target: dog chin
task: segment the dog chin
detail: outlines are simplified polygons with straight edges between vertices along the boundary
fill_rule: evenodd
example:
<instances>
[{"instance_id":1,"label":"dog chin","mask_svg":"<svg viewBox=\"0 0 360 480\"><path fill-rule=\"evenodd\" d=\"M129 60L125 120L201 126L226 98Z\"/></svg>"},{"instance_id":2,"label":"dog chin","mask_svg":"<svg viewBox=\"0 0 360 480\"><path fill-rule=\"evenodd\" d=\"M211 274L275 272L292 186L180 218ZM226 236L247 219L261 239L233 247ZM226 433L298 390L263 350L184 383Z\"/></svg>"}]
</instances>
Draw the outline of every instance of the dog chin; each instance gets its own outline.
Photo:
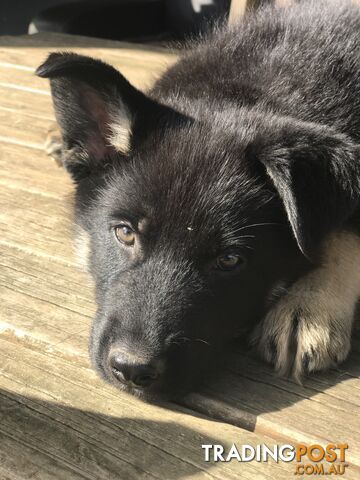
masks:
<instances>
[{"instance_id":1,"label":"dog chin","mask_svg":"<svg viewBox=\"0 0 360 480\"><path fill-rule=\"evenodd\" d=\"M93 362L93 367L101 378L107 383L111 385L120 391L132 395L141 400L148 403L159 404L169 402L174 402L178 401L188 393L190 387L175 385L168 386L165 384L161 384L155 388L145 389L137 388L123 384L117 381L110 372L100 364Z\"/></svg>"},{"instance_id":2,"label":"dog chin","mask_svg":"<svg viewBox=\"0 0 360 480\"><path fill-rule=\"evenodd\" d=\"M115 385L118 389L122 391L132 395L139 399L148 403L154 404L158 404L169 401L173 400L172 394L164 392L155 390L152 391L139 389L118 384L119 385Z\"/></svg>"},{"instance_id":3,"label":"dog chin","mask_svg":"<svg viewBox=\"0 0 360 480\"><path fill-rule=\"evenodd\" d=\"M144 390L125 385L108 378L107 377L106 381L119 390L128 394L132 395L137 398L147 403L154 404L160 404L179 401L187 392L185 388L180 389L167 389L165 385L152 389L148 389Z\"/></svg>"}]
</instances>

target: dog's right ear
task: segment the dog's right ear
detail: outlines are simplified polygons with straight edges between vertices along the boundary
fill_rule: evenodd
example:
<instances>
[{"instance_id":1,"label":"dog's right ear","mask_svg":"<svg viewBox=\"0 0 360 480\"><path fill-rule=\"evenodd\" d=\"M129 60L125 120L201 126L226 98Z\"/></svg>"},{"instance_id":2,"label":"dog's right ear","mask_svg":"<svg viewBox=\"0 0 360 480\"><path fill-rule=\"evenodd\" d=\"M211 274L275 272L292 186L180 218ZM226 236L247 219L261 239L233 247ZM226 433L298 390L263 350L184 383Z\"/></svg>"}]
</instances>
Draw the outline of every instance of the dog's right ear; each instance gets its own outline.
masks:
<instances>
[{"instance_id":1,"label":"dog's right ear","mask_svg":"<svg viewBox=\"0 0 360 480\"><path fill-rule=\"evenodd\" d=\"M44 63L38 67L36 74L41 77L50 79L51 90L57 121L60 127L63 143L63 150L62 159L65 167L77 182L105 164L116 153L127 153L130 148L133 124L136 117L148 117L153 119L165 108L153 101L130 84L117 70L101 61L92 58L71 53L52 53Z\"/></svg>"},{"instance_id":2,"label":"dog's right ear","mask_svg":"<svg viewBox=\"0 0 360 480\"><path fill-rule=\"evenodd\" d=\"M261 162L284 207L298 245L303 254L310 259L315 258L323 241L332 232L340 229L359 207L360 201L360 145L353 143L352 139L330 127L315 123L303 122L288 117L271 119L266 127L262 128L248 150L249 154Z\"/></svg>"}]
</instances>

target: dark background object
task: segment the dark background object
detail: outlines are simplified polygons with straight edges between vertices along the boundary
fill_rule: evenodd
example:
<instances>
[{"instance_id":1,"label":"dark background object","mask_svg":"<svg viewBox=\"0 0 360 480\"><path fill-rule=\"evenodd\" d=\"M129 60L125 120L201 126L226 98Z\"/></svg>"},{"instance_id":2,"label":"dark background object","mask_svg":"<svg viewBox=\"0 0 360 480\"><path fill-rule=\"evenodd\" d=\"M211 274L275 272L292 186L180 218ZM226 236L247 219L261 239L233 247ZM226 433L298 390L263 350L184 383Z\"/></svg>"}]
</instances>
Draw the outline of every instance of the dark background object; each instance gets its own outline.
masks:
<instances>
[{"instance_id":1,"label":"dark background object","mask_svg":"<svg viewBox=\"0 0 360 480\"><path fill-rule=\"evenodd\" d=\"M0 0L0 34L26 34L31 23L30 32L43 31L51 31L85 35L93 37L144 41L148 38L182 38L195 35L209 27L217 19L228 15L230 0L113 0L109 1L95 0L90 1L68 0Z\"/></svg>"},{"instance_id":2,"label":"dark background object","mask_svg":"<svg viewBox=\"0 0 360 480\"><path fill-rule=\"evenodd\" d=\"M119 40L128 39L136 39L140 40L150 36L158 35L165 31L165 8L162 0L119 0L101 2L97 1L79 2L67 4L62 4L48 8L39 13L32 21L32 31L48 31L82 35L86 36Z\"/></svg>"},{"instance_id":3,"label":"dark background object","mask_svg":"<svg viewBox=\"0 0 360 480\"><path fill-rule=\"evenodd\" d=\"M32 19L37 13L46 8L61 3L72 3L77 0L0 0L0 35L13 35L26 34L28 30L28 27Z\"/></svg>"},{"instance_id":4,"label":"dark background object","mask_svg":"<svg viewBox=\"0 0 360 480\"><path fill-rule=\"evenodd\" d=\"M168 29L177 37L181 37L195 35L202 31L204 31L220 18L227 17L229 12L231 0L165 0L166 8L166 17Z\"/></svg>"}]
</instances>

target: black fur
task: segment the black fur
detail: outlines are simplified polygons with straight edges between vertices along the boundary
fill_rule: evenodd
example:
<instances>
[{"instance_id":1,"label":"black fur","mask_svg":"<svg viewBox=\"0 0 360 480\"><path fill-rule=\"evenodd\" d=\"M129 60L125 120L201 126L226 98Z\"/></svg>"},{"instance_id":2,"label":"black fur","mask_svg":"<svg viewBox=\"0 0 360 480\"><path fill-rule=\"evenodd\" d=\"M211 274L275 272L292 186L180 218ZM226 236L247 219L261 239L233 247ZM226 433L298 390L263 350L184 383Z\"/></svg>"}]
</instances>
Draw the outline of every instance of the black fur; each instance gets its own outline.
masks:
<instances>
[{"instance_id":1,"label":"black fur","mask_svg":"<svg viewBox=\"0 0 360 480\"><path fill-rule=\"evenodd\" d=\"M256 323L269 308L268 294L279 281L289 285L315 264L319 247L326 236L335 229L351 225L359 206L360 182L359 142L360 130L360 14L358 8L345 1L305 1L289 9L264 8L232 29L222 28L192 47L175 66L169 69L146 96L128 83L120 73L99 61L72 54L52 54L36 73L50 79L56 113L64 141L64 163L76 182L76 221L91 237L90 270L96 282L98 312L92 328L90 351L94 365L105 378L116 383L109 366L109 352L113 345L162 364L161 378L141 394L146 397L160 394L171 397L189 388L202 372L219 359L228 342ZM109 141L109 123L129 117L131 128L129 153L119 153ZM119 244L114 235L114 227L125 222L137 232L136 246L129 247ZM243 261L235 270L225 272L218 269L216 259L223 251L240 255Z\"/></svg>"}]
</instances>

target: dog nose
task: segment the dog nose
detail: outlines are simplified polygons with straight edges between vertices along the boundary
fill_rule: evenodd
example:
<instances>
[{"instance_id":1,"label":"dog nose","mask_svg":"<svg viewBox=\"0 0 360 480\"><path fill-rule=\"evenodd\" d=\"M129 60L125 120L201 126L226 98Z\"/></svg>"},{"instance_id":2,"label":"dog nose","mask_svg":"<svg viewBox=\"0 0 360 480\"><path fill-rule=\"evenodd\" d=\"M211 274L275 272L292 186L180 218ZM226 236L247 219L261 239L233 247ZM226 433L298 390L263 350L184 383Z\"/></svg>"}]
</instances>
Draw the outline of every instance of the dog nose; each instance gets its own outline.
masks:
<instances>
[{"instance_id":1,"label":"dog nose","mask_svg":"<svg viewBox=\"0 0 360 480\"><path fill-rule=\"evenodd\" d=\"M143 389L149 387L156 382L160 375L160 373L155 363L150 363L146 364L140 363L135 363L130 361L123 354L115 353L110 356L110 365L113 376L123 384Z\"/></svg>"}]
</instances>

